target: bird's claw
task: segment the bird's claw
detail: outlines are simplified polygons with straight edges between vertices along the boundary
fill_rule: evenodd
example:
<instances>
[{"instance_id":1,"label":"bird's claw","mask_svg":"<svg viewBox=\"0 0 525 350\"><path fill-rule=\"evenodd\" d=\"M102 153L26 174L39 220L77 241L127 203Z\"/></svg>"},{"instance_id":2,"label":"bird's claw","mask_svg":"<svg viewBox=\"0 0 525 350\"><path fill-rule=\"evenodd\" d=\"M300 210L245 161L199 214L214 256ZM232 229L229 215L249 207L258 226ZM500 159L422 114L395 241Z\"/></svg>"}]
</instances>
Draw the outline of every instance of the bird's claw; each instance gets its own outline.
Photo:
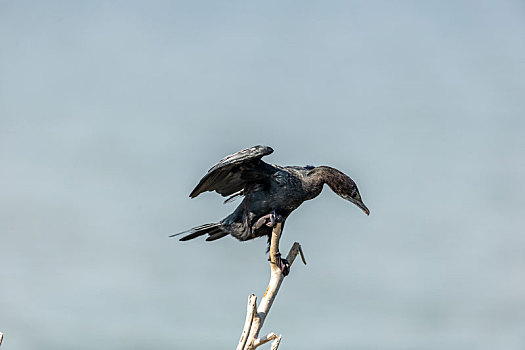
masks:
<instances>
[{"instance_id":1,"label":"bird's claw","mask_svg":"<svg viewBox=\"0 0 525 350\"><path fill-rule=\"evenodd\" d=\"M287 276L289 274L290 270L290 264L286 259L282 258L280 253L277 253L276 258L276 264L278 265L282 272L284 276Z\"/></svg>"},{"instance_id":2,"label":"bird's claw","mask_svg":"<svg viewBox=\"0 0 525 350\"><path fill-rule=\"evenodd\" d=\"M253 226L253 229L256 230L260 228L264 225L265 225L272 228L276 226L276 224L284 221L282 216L277 214L275 210L270 213L261 217L257 221Z\"/></svg>"},{"instance_id":3,"label":"bird's claw","mask_svg":"<svg viewBox=\"0 0 525 350\"><path fill-rule=\"evenodd\" d=\"M278 252L275 257L276 257L276 261L275 264L279 267L282 272L284 276L287 276L289 274L290 270L290 264L286 259L282 258L280 253ZM271 261L271 259L269 256L268 261Z\"/></svg>"},{"instance_id":4,"label":"bird's claw","mask_svg":"<svg viewBox=\"0 0 525 350\"><path fill-rule=\"evenodd\" d=\"M279 223L283 221L283 217L282 216L277 214L274 209L269 215L268 213L269 219L268 217L269 221L265 224L269 227L275 227L277 223Z\"/></svg>"}]
</instances>

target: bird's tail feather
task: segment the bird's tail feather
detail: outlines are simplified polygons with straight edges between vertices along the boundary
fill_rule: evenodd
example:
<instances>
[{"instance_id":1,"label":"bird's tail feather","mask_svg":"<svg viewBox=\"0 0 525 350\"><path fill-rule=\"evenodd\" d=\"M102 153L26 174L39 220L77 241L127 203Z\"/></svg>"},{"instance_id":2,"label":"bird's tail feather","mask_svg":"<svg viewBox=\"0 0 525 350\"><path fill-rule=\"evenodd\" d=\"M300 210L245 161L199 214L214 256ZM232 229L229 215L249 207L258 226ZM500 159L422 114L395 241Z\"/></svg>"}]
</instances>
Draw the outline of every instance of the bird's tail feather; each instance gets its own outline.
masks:
<instances>
[{"instance_id":1,"label":"bird's tail feather","mask_svg":"<svg viewBox=\"0 0 525 350\"><path fill-rule=\"evenodd\" d=\"M206 234L210 236L205 240L212 241L221 238L229 234L223 230L221 223L209 223L211 224L206 224L192 228L192 229L175 234L168 236L173 237L185 234L186 235L179 239L181 241L185 241L193 239Z\"/></svg>"},{"instance_id":2,"label":"bird's tail feather","mask_svg":"<svg viewBox=\"0 0 525 350\"><path fill-rule=\"evenodd\" d=\"M229 234L228 233L222 230L218 230L209 233L209 237L206 238L206 241L213 241L221 238Z\"/></svg>"}]
</instances>

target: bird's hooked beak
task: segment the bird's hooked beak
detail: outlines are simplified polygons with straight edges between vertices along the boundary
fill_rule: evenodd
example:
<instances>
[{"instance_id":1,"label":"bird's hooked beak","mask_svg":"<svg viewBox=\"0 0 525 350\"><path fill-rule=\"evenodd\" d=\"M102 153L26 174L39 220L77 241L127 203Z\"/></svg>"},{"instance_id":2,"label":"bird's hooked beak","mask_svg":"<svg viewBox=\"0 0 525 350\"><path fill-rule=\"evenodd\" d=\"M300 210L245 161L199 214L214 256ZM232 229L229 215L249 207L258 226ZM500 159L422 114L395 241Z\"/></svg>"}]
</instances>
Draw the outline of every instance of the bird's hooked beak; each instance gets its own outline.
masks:
<instances>
[{"instance_id":1,"label":"bird's hooked beak","mask_svg":"<svg viewBox=\"0 0 525 350\"><path fill-rule=\"evenodd\" d=\"M363 202L359 200L357 200L351 197L348 197L344 199L346 199L354 204L360 208L367 216L370 215L370 211L369 210Z\"/></svg>"}]
</instances>

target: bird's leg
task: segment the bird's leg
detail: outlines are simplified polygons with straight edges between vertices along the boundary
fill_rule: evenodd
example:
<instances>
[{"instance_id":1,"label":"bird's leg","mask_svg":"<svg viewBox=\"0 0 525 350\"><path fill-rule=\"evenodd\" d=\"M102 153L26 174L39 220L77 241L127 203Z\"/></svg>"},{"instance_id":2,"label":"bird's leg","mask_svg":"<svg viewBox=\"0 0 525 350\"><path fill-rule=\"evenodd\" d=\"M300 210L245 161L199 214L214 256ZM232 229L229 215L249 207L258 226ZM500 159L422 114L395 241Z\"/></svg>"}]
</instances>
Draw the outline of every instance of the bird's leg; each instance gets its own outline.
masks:
<instances>
[{"instance_id":1,"label":"bird's leg","mask_svg":"<svg viewBox=\"0 0 525 350\"><path fill-rule=\"evenodd\" d=\"M260 228L264 225L268 226L269 227L275 227L276 223L284 221L282 216L277 214L274 210L268 214L263 216L257 220L257 221L252 227L253 230L256 230Z\"/></svg>"},{"instance_id":2,"label":"bird's leg","mask_svg":"<svg viewBox=\"0 0 525 350\"><path fill-rule=\"evenodd\" d=\"M274 210L266 215L260 218L253 226L254 230L259 228L265 225L274 228L279 223L283 222L284 220L282 216L278 214ZM290 271L290 263L286 259L282 258L280 252L275 253L275 263L279 268L282 272L284 276L288 275ZM271 257L267 260L271 261ZM272 254L271 249L270 250L270 254Z\"/></svg>"}]
</instances>

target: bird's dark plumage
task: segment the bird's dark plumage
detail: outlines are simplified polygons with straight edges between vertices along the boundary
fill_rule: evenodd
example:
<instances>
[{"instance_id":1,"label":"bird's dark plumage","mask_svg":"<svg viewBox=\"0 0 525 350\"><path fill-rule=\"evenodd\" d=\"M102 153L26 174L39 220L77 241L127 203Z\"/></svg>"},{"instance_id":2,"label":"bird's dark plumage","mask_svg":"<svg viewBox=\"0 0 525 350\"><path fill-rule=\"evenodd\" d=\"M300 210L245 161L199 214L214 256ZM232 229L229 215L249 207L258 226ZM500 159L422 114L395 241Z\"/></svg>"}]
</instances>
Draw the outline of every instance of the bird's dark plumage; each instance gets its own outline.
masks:
<instances>
[{"instance_id":1,"label":"bird's dark plumage","mask_svg":"<svg viewBox=\"0 0 525 350\"><path fill-rule=\"evenodd\" d=\"M293 166L284 167L265 163L261 158L272 153L273 149L267 146L256 146L237 152L224 158L211 168L191 193L189 197L193 198L206 191L215 191L223 196L231 196L226 202L237 196L245 196L234 212L219 222L196 227L172 236L185 234L181 241L189 240L207 234L207 241L212 241L230 235L242 241L264 236L270 236L272 229L267 222L272 218L271 213L279 215L284 220L298 207L305 201L312 199L320 194L324 184L328 185L334 192L343 198L349 200L360 208L368 215L369 211L363 203L356 185L352 179L338 170L327 166L316 167L309 165L305 167Z\"/></svg>"},{"instance_id":2,"label":"bird's dark plumage","mask_svg":"<svg viewBox=\"0 0 525 350\"><path fill-rule=\"evenodd\" d=\"M258 181L265 181L269 173L262 171L264 167L260 167L262 157L273 152L272 148L265 146L256 146L251 148L240 151L224 158L211 168L191 193L189 197L193 198L206 191L215 191L223 196L228 196L244 189L247 183L254 183Z\"/></svg>"}]
</instances>

